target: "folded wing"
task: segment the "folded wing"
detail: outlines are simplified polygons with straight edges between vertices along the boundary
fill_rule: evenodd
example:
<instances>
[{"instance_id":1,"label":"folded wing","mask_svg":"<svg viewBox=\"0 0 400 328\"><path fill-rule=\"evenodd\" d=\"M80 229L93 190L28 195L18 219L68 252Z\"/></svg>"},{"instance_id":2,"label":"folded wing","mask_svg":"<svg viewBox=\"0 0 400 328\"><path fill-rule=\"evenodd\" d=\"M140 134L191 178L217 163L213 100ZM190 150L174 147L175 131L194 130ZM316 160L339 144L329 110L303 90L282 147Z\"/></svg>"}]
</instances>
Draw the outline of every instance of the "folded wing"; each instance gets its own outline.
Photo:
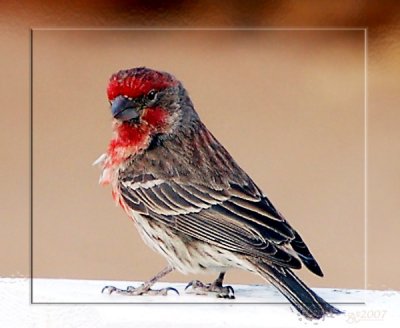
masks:
<instances>
[{"instance_id":1,"label":"folded wing","mask_svg":"<svg viewBox=\"0 0 400 328\"><path fill-rule=\"evenodd\" d=\"M198 183L193 184L172 179L167 181L156 177L151 174L143 174L130 179L120 179L120 189L122 197L130 208L152 219L162 222L175 230L211 244L236 252L261 258L276 264L291 268L300 268L302 263L317 275L322 275L320 268L300 236L289 224L254 184L251 180L241 186L232 182L228 188L215 188Z\"/></svg>"}]
</instances>

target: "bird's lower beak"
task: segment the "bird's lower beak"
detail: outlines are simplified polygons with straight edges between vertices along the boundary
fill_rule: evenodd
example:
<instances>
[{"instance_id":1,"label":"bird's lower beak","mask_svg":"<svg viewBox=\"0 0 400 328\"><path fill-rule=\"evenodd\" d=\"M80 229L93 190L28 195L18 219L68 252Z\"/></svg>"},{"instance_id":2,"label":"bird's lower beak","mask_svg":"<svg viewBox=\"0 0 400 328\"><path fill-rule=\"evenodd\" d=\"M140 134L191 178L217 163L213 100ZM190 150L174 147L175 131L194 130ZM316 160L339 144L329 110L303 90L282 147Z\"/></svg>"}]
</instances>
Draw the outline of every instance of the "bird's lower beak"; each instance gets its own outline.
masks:
<instances>
[{"instance_id":1,"label":"bird's lower beak","mask_svg":"<svg viewBox=\"0 0 400 328\"><path fill-rule=\"evenodd\" d=\"M126 121L138 118L139 116L138 110L135 107L135 105L132 100L122 96L117 96L114 100L111 107L112 114L114 118L124 121Z\"/></svg>"}]
</instances>

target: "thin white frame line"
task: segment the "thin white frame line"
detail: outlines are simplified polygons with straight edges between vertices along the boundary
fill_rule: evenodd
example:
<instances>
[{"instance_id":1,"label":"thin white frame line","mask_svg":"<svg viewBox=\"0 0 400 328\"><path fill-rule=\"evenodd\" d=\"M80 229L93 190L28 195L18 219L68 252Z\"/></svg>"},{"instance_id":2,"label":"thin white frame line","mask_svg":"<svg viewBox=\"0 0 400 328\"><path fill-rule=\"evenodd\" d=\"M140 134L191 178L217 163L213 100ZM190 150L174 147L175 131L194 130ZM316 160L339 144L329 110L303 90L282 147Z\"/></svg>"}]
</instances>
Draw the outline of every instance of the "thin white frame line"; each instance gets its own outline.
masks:
<instances>
[{"instance_id":1,"label":"thin white frame line","mask_svg":"<svg viewBox=\"0 0 400 328\"><path fill-rule=\"evenodd\" d=\"M367 92L368 86L368 78L367 80L368 72L368 29L365 29L364 34L364 253L364 289L367 290L368 286L368 245L367 241L368 225L368 96Z\"/></svg>"},{"instance_id":2,"label":"thin white frame line","mask_svg":"<svg viewBox=\"0 0 400 328\"><path fill-rule=\"evenodd\" d=\"M214 27L201 27L197 28L179 27L111 27L107 28L103 27L30 27L31 32L38 31L312 31L316 30L325 31L364 31L364 196L364 269L364 290L367 291L368 281L368 256L368 240L367 236L368 228L368 171L368 97L367 93L368 81L368 27L267 27L240 27L236 28ZM365 295L364 293L364 304L365 302Z\"/></svg>"},{"instance_id":3,"label":"thin white frame line","mask_svg":"<svg viewBox=\"0 0 400 328\"><path fill-rule=\"evenodd\" d=\"M31 27L32 31L47 30L53 31L51 30L69 31L73 30L90 31L159 31L269 31L267 30L276 31L311 31L315 30L328 31L346 31L350 30L357 31L364 31L367 29L364 27L264 27L238 27L234 28L220 27L200 27L196 28L184 27L107 27L109 28L103 27Z\"/></svg>"}]
</instances>

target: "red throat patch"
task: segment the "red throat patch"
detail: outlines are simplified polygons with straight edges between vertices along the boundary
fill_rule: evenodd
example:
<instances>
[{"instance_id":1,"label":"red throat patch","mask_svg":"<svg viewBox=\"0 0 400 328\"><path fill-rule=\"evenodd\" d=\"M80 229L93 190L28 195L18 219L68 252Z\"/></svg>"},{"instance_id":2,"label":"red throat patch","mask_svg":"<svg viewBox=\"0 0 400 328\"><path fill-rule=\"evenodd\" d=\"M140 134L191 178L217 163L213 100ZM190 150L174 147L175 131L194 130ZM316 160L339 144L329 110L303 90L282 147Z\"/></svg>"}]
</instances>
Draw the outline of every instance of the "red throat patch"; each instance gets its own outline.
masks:
<instances>
[{"instance_id":1,"label":"red throat patch","mask_svg":"<svg viewBox=\"0 0 400 328\"><path fill-rule=\"evenodd\" d=\"M113 164L118 164L130 156L145 148L149 141L151 134L161 131L166 125L167 112L161 108L146 108L141 118L142 124L133 125L126 123L115 123L114 132L115 130L115 136L111 141L108 148L108 153Z\"/></svg>"},{"instance_id":2,"label":"red throat patch","mask_svg":"<svg viewBox=\"0 0 400 328\"><path fill-rule=\"evenodd\" d=\"M124 160L131 155L134 154L146 145L150 135L150 129L148 125L142 125L134 126L124 123L117 125L115 129L115 137L111 141L108 147L108 153L111 159L113 165L121 163Z\"/></svg>"}]
</instances>

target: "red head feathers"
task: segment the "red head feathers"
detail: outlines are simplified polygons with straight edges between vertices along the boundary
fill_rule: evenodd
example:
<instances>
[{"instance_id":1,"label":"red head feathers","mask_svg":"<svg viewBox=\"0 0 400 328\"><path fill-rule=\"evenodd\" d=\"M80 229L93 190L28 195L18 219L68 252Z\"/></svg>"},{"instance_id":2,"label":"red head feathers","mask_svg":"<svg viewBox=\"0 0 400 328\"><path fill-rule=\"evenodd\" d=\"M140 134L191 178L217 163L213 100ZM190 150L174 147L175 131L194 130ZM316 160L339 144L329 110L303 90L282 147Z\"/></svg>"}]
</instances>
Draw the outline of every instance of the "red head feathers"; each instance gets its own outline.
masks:
<instances>
[{"instance_id":1,"label":"red head feathers","mask_svg":"<svg viewBox=\"0 0 400 328\"><path fill-rule=\"evenodd\" d=\"M176 85L177 81L170 74L156 71L143 67L126 70L122 70L117 73L112 75L109 82L107 90L108 99L111 100L115 99L119 95L126 96L132 98L136 98L146 94L153 89L157 90Z\"/></svg>"}]
</instances>

